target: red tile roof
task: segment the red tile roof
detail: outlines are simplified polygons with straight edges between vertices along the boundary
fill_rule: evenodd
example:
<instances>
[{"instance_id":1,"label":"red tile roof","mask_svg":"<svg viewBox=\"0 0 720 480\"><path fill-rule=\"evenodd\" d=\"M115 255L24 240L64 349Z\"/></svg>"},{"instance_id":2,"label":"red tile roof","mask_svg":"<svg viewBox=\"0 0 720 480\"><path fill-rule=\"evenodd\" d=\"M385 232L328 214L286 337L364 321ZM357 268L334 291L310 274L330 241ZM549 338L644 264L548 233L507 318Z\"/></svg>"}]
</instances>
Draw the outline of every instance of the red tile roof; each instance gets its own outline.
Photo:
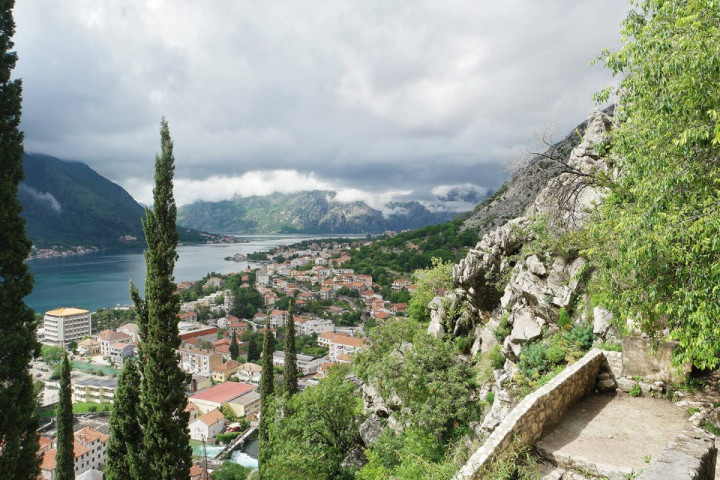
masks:
<instances>
[{"instance_id":1,"label":"red tile roof","mask_svg":"<svg viewBox=\"0 0 720 480\"><path fill-rule=\"evenodd\" d=\"M226 382L196 394L190 397L190 401L201 400L221 404L229 401L255 389L255 386L239 382Z\"/></svg>"}]
</instances>

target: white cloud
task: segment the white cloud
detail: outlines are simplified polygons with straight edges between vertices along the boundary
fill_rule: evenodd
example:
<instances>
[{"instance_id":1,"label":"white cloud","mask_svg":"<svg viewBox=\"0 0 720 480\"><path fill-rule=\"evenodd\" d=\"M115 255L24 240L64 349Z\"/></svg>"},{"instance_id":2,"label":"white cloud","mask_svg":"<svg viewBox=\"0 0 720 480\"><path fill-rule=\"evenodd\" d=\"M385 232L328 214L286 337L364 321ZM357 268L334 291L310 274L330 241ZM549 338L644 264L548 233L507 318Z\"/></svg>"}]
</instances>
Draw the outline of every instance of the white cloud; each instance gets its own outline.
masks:
<instances>
[{"instance_id":1,"label":"white cloud","mask_svg":"<svg viewBox=\"0 0 720 480\"><path fill-rule=\"evenodd\" d=\"M439 185L432 188L431 193L437 197L439 201L446 202L459 201L463 202L476 203L488 194L489 188L469 183L462 183L464 184L446 185Z\"/></svg>"},{"instance_id":2,"label":"white cloud","mask_svg":"<svg viewBox=\"0 0 720 480\"><path fill-rule=\"evenodd\" d=\"M46 204L50 208L55 211L59 213L62 209L60 202L49 192L41 192L32 187L29 186L22 182L19 187L19 188L24 191L31 195L34 199L40 203Z\"/></svg>"}]
</instances>

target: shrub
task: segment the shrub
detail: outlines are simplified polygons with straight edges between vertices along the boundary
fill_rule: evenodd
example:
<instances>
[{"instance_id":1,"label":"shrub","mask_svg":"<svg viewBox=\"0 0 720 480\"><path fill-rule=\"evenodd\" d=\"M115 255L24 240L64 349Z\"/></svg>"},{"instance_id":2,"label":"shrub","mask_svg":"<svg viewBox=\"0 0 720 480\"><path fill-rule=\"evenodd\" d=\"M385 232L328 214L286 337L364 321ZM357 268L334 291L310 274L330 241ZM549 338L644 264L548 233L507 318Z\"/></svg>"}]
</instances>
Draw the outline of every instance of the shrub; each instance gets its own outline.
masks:
<instances>
[{"instance_id":1,"label":"shrub","mask_svg":"<svg viewBox=\"0 0 720 480\"><path fill-rule=\"evenodd\" d=\"M493 405L495 396L495 394L493 391L489 391L486 395L485 400L486 403L490 405Z\"/></svg>"},{"instance_id":2,"label":"shrub","mask_svg":"<svg viewBox=\"0 0 720 480\"><path fill-rule=\"evenodd\" d=\"M568 342L569 346L574 347L579 350L588 350L590 349L595 338L596 338L593 332L593 325L589 323L576 323L571 330L563 334L564 339Z\"/></svg>"},{"instance_id":3,"label":"shrub","mask_svg":"<svg viewBox=\"0 0 720 480\"><path fill-rule=\"evenodd\" d=\"M455 345L458 351L465 354L470 352L475 339L471 336L461 336L455 338Z\"/></svg>"},{"instance_id":4,"label":"shrub","mask_svg":"<svg viewBox=\"0 0 720 480\"><path fill-rule=\"evenodd\" d=\"M571 324L572 320L569 314L565 308L560 308L558 318L558 326L562 329Z\"/></svg>"},{"instance_id":5,"label":"shrub","mask_svg":"<svg viewBox=\"0 0 720 480\"><path fill-rule=\"evenodd\" d=\"M642 390L639 384L637 383L630 389L629 394L632 397L638 397L642 395Z\"/></svg>"},{"instance_id":6,"label":"shrub","mask_svg":"<svg viewBox=\"0 0 720 480\"><path fill-rule=\"evenodd\" d=\"M221 443L226 444L230 442L235 438L241 435L242 435L243 432L230 432L228 433L220 433L216 435L216 440Z\"/></svg>"},{"instance_id":7,"label":"shrub","mask_svg":"<svg viewBox=\"0 0 720 480\"><path fill-rule=\"evenodd\" d=\"M495 345L488 354L488 357L494 369L497 370L503 368L505 361L505 357L502 353L500 345Z\"/></svg>"},{"instance_id":8,"label":"shrub","mask_svg":"<svg viewBox=\"0 0 720 480\"><path fill-rule=\"evenodd\" d=\"M504 341L505 338L510 334L512 330L509 321L509 313L505 312L501 317L499 326L494 330L494 335L496 339L500 342Z\"/></svg>"},{"instance_id":9,"label":"shrub","mask_svg":"<svg viewBox=\"0 0 720 480\"><path fill-rule=\"evenodd\" d=\"M87 410L92 413L97 411L98 407L97 405L90 405Z\"/></svg>"}]
</instances>

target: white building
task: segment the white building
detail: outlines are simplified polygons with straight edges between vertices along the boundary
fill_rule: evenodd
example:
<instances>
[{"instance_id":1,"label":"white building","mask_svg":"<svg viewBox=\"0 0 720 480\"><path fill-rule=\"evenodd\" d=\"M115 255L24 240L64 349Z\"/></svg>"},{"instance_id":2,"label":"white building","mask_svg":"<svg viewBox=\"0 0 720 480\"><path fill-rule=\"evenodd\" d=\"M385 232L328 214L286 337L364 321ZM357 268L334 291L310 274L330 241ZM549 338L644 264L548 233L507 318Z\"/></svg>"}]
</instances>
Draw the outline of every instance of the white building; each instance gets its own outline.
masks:
<instances>
[{"instance_id":1,"label":"white building","mask_svg":"<svg viewBox=\"0 0 720 480\"><path fill-rule=\"evenodd\" d=\"M294 316L294 321L297 335L305 335L320 334L334 331L334 325L332 321L328 319L315 318L313 319L305 319L300 317Z\"/></svg>"},{"instance_id":2,"label":"white building","mask_svg":"<svg viewBox=\"0 0 720 480\"><path fill-rule=\"evenodd\" d=\"M189 424L190 434L190 438L194 440L201 441L209 439L224 431L226 423L226 417L221 413L219 409L215 409L201 416Z\"/></svg>"},{"instance_id":3,"label":"white building","mask_svg":"<svg viewBox=\"0 0 720 480\"><path fill-rule=\"evenodd\" d=\"M110 377L89 376L72 382L72 402L101 403L112 403L114 398L114 394L117 387L117 380Z\"/></svg>"},{"instance_id":4,"label":"white building","mask_svg":"<svg viewBox=\"0 0 720 480\"><path fill-rule=\"evenodd\" d=\"M81 340L85 336L91 335L91 313L87 310L75 308L59 308L45 313L44 318L44 334L45 338L44 343L56 346L65 347L68 343Z\"/></svg>"},{"instance_id":5,"label":"white building","mask_svg":"<svg viewBox=\"0 0 720 480\"><path fill-rule=\"evenodd\" d=\"M132 339L131 335L126 334L126 333L109 330L103 330L98 336L98 340L100 344L100 352L103 358L110 358L110 346L118 343L130 343Z\"/></svg>"},{"instance_id":6,"label":"white building","mask_svg":"<svg viewBox=\"0 0 720 480\"><path fill-rule=\"evenodd\" d=\"M299 371L304 375L316 373L318 369L326 360L324 357L317 357L301 354L296 354L296 364ZM282 351L275 351L273 354L273 365L282 368L285 364L285 353Z\"/></svg>"},{"instance_id":7,"label":"white building","mask_svg":"<svg viewBox=\"0 0 720 480\"><path fill-rule=\"evenodd\" d=\"M75 470L74 474L77 476L89 470L94 469L100 470L106 461L106 447L109 436L102 433L89 427L86 427L74 433L74 462ZM56 443L56 439L51 440L47 442L41 442L41 448L39 453L43 454L40 473L43 480L55 480L56 476L56 456L57 452Z\"/></svg>"},{"instance_id":8,"label":"white building","mask_svg":"<svg viewBox=\"0 0 720 480\"><path fill-rule=\"evenodd\" d=\"M133 356L134 352L135 344L131 343L121 342L111 343L108 350L110 360L118 364L122 365L125 359Z\"/></svg>"}]
</instances>

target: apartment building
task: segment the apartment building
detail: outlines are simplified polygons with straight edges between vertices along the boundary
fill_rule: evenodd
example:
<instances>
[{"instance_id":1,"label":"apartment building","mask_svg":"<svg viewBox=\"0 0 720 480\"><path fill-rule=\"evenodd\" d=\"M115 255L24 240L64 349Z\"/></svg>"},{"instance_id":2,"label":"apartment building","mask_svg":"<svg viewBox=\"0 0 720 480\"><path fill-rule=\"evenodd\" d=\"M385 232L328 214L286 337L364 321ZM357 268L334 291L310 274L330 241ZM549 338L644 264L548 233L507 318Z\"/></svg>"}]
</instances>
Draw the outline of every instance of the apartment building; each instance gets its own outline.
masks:
<instances>
[{"instance_id":1,"label":"apartment building","mask_svg":"<svg viewBox=\"0 0 720 480\"><path fill-rule=\"evenodd\" d=\"M87 310L75 308L59 308L45 313L44 318L44 343L56 346L64 347L69 343L75 341L79 341L85 336L91 335L91 313Z\"/></svg>"}]
</instances>

